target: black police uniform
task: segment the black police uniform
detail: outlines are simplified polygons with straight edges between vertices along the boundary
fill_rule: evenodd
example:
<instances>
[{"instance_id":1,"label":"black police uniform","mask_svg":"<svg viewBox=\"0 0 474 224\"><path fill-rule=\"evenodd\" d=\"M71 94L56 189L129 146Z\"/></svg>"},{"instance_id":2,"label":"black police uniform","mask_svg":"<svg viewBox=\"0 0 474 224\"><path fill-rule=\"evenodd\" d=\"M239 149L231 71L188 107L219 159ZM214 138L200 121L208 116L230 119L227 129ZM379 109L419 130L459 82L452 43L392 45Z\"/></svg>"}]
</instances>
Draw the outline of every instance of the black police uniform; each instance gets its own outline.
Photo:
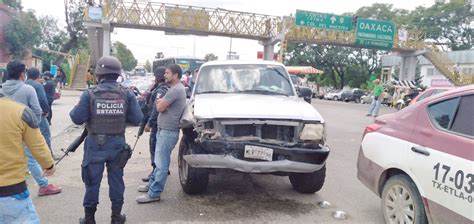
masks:
<instances>
[{"instance_id":1,"label":"black police uniform","mask_svg":"<svg viewBox=\"0 0 474 224\"><path fill-rule=\"evenodd\" d=\"M157 118L159 113L157 112L156 105L156 99L158 98L162 98L166 93L170 87L165 83L164 82L159 84L158 85L154 90L151 95L151 103L152 107L150 116L148 122L148 123L151 128L149 144L151 159L151 161L153 169L157 166L154 164L155 153L156 143L156 135L158 130L157 125Z\"/></svg>"},{"instance_id":2,"label":"black police uniform","mask_svg":"<svg viewBox=\"0 0 474 224\"><path fill-rule=\"evenodd\" d=\"M96 88L90 89L82 94L80 101L70 113L70 117L75 124L81 124L85 123L89 134L85 140L84 152L84 156L82 164L82 178L86 188L83 204L86 214L86 220L93 220L96 207L99 202L99 191L105 164L107 168L109 189L109 196L112 203L112 222L122 219L121 211L124 200L124 193L125 187L123 179L123 167L120 163L121 154L124 149L125 144L125 124L139 125L143 117L142 113L135 97L132 93L119 85L115 80L109 79L102 79Z\"/></svg>"}]
</instances>

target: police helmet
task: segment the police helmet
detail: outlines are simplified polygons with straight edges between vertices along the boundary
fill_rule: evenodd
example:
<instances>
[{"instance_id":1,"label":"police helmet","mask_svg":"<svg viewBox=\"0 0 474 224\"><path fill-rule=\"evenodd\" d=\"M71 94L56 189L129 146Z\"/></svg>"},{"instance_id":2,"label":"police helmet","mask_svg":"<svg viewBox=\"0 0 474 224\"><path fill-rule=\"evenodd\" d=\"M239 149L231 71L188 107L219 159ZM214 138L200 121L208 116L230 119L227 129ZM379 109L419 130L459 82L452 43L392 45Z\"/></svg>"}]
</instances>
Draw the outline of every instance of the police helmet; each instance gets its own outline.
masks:
<instances>
[{"instance_id":1,"label":"police helmet","mask_svg":"<svg viewBox=\"0 0 474 224\"><path fill-rule=\"evenodd\" d=\"M97 76L106 75L120 75L121 73L122 68L121 63L117 58L110 56L103 56L97 61L95 69L95 73Z\"/></svg>"}]
</instances>

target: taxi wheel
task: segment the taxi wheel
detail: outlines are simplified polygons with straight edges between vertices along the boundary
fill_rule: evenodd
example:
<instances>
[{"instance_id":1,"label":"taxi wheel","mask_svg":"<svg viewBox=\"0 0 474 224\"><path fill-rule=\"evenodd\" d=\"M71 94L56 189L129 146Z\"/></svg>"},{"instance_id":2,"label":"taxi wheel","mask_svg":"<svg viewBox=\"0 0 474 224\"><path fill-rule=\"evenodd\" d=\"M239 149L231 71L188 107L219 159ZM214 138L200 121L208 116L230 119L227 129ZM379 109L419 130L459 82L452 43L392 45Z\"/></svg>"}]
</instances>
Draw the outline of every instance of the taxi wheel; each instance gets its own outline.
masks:
<instances>
[{"instance_id":1,"label":"taxi wheel","mask_svg":"<svg viewBox=\"0 0 474 224\"><path fill-rule=\"evenodd\" d=\"M321 169L315 172L311 173L294 173L289 175L289 178L293 188L298 192L303 193L314 193L318 191L323 187L325 179L326 173L326 166L324 165Z\"/></svg>"},{"instance_id":2,"label":"taxi wheel","mask_svg":"<svg viewBox=\"0 0 474 224\"><path fill-rule=\"evenodd\" d=\"M196 154L190 147L191 144L187 141L186 137L182 137L179 147L178 158L179 177L182 188L185 193L190 195L197 194L201 193L207 189L209 177L209 173L206 169L198 168L194 168L188 165L184 159L184 155Z\"/></svg>"},{"instance_id":3,"label":"taxi wheel","mask_svg":"<svg viewBox=\"0 0 474 224\"><path fill-rule=\"evenodd\" d=\"M403 223L424 224L428 223L427 221L425 209L420 195L415 184L411 180L410 178L403 174L399 174L391 177L384 185L381 200L382 198L382 210L384 217L386 223Z\"/></svg>"}]
</instances>

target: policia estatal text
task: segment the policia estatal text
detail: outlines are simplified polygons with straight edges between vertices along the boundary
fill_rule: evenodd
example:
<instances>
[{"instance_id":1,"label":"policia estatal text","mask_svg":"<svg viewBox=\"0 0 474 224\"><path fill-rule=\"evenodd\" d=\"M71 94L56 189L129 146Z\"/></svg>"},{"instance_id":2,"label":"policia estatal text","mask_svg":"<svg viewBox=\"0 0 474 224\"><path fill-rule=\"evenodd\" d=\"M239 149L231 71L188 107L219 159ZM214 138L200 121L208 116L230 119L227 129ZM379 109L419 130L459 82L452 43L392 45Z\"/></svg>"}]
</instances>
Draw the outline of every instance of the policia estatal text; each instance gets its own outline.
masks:
<instances>
[{"instance_id":1,"label":"policia estatal text","mask_svg":"<svg viewBox=\"0 0 474 224\"><path fill-rule=\"evenodd\" d=\"M135 125L139 125L143 117L142 113L135 97L132 93L119 85L116 81L121 71L121 64L115 57L105 56L98 60L95 70L95 73L99 81L97 86L84 92L79 102L70 113L70 117L75 124L81 124L86 123L88 134L85 140L84 152L84 156L82 164L82 178L86 188L83 204L85 211L85 217L80 219L80 223L95 223L95 217L96 207L99 202L99 191L105 164L107 168L109 189L109 196L112 203L112 212L111 219L112 223L124 223L126 218L121 212L124 201L124 193L125 187L123 179L124 167L131 153L130 148L125 141L125 132L126 122Z\"/></svg>"}]
</instances>

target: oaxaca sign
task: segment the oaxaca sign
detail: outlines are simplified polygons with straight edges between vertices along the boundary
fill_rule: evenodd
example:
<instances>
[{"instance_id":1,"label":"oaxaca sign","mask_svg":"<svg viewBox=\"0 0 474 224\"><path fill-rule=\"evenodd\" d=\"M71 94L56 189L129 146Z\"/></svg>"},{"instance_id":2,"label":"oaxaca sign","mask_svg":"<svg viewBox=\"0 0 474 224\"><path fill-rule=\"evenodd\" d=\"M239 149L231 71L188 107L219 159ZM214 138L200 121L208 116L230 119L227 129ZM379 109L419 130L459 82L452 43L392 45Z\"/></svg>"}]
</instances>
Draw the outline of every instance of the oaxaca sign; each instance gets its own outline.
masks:
<instances>
[{"instance_id":1,"label":"oaxaca sign","mask_svg":"<svg viewBox=\"0 0 474 224\"><path fill-rule=\"evenodd\" d=\"M357 20L356 35L356 41L355 45L361 47L368 48L387 49L387 50L392 48L396 30L395 25L393 22L388 21L374 20L360 18Z\"/></svg>"}]
</instances>

